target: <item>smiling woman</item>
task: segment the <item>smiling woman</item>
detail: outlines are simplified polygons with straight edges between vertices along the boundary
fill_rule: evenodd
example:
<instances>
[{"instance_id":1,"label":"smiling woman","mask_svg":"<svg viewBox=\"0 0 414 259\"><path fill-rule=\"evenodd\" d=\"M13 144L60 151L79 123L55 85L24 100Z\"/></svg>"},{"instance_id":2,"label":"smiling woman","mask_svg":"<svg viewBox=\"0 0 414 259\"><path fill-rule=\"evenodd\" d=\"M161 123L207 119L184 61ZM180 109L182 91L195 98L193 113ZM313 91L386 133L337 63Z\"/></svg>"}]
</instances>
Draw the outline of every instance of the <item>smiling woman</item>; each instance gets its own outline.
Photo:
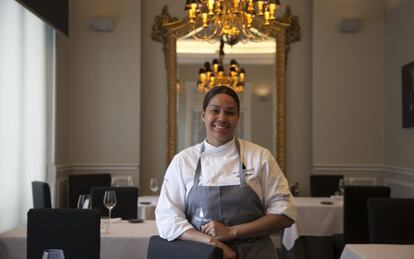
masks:
<instances>
[{"instance_id":1,"label":"smiling woman","mask_svg":"<svg viewBox=\"0 0 414 259\"><path fill-rule=\"evenodd\" d=\"M245 82L244 91L239 93L240 103L240 122L237 127L236 134L239 138L249 140L266 148L276 155L276 140L275 136L276 128L275 117L276 95L275 60L276 44L274 38L261 42L251 42L244 44L240 43L233 46L224 45L224 53L223 62L225 73L229 71L228 65L230 60L236 60L245 70ZM200 92L197 86L198 71L207 60L212 60L218 57L218 44L213 44L193 40L182 37L177 40L177 55L179 88L177 88L177 152L193 144L201 142L205 136L203 124L200 117L201 109L201 102L205 94Z\"/></svg>"}]
</instances>

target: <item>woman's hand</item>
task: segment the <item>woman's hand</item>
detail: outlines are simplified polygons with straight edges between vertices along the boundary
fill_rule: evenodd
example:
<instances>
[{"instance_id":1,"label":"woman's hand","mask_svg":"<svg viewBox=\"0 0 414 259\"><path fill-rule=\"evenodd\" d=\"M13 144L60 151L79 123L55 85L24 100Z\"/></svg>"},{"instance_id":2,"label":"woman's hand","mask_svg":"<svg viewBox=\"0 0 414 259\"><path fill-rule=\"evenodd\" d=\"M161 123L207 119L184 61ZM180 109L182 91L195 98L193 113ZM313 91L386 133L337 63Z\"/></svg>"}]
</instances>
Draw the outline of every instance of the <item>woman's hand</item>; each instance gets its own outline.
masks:
<instances>
[{"instance_id":1,"label":"woman's hand","mask_svg":"<svg viewBox=\"0 0 414 259\"><path fill-rule=\"evenodd\" d=\"M202 226L201 227L201 232L212 236L216 239L223 241L228 241L233 240L236 236L236 234L233 228L225 226L225 225L219 222L215 221L210 221L210 222Z\"/></svg>"},{"instance_id":2,"label":"woman's hand","mask_svg":"<svg viewBox=\"0 0 414 259\"><path fill-rule=\"evenodd\" d=\"M210 244L219 248L223 250L223 259L236 259L237 257L236 253L228 246L222 242L216 239L212 239L210 243Z\"/></svg>"}]
</instances>

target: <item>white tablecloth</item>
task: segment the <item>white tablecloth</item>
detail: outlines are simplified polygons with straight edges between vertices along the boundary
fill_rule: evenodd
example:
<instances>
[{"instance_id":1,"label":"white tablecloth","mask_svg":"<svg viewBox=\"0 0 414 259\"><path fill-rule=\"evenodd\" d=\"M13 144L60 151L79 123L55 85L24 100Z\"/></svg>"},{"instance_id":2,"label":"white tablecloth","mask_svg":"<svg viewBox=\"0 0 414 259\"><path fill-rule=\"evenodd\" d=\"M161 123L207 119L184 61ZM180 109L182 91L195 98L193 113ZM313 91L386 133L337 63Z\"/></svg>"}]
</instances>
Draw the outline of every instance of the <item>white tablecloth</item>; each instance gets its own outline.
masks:
<instances>
[{"instance_id":1,"label":"white tablecloth","mask_svg":"<svg viewBox=\"0 0 414 259\"><path fill-rule=\"evenodd\" d=\"M101 259L146 259L149 239L152 235L159 235L154 221L150 220L139 223L129 223L125 221L114 222L108 234L101 234ZM26 240L27 230L26 226L21 226L4 233L0 234L0 259L26 259Z\"/></svg>"},{"instance_id":2,"label":"white tablecloth","mask_svg":"<svg viewBox=\"0 0 414 259\"><path fill-rule=\"evenodd\" d=\"M414 245L392 245L370 244L349 244L345 246L345 247L340 259L414 259Z\"/></svg>"},{"instance_id":3,"label":"white tablecloth","mask_svg":"<svg viewBox=\"0 0 414 259\"><path fill-rule=\"evenodd\" d=\"M288 250L292 249L297 239L301 236L330 236L335 234L339 234L343 232L343 202L340 200L328 198L306 197L295 197L294 203L297 208L297 218L295 223L290 227L285 229L282 241L284 247ZM332 204L323 204L323 202L328 202Z\"/></svg>"},{"instance_id":4,"label":"white tablecloth","mask_svg":"<svg viewBox=\"0 0 414 259\"><path fill-rule=\"evenodd\" d=\"M155 220L155 210L158 200L159 196L139 196L138 199L138 218L140 218L148 220Z\"/></svg>"}]
</instances>

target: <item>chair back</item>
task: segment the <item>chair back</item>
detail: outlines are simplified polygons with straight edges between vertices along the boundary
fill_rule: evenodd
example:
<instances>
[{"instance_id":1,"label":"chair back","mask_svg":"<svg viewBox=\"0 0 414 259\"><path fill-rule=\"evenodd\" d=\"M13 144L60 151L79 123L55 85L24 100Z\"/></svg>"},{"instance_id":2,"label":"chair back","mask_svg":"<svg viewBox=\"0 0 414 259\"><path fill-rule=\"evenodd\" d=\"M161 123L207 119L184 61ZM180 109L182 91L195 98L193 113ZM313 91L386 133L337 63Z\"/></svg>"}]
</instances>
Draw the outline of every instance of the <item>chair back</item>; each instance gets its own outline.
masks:
<instances>
[{"instance_id":1,"label":"chair back","mask_svg":"<svg viewBox=\"0 0 414 259\"><path fill-rule=\"evenodd\" d=\"M203 243L193 241L177 240L172 241L168 241L158 236L152 236L150 239L148 249L147 259L163 259L167 258L182 259L223 259L223 252L220 248Z\"/></svg>"},{"instance_id":2,"label":"chair back","mask_svg":"<svg viewBox=\"0 0 414 259\"><path fill-rule=\"evenodd\" d=\"M370 242L380 244L414 244L414 222L413 218L414 212L414 198L370 198L367 203L368 207L369 232Z\"/></svg>"},{"instance_id":3,"label":"chair back","mask_svg":"<svg viewBox=\"0 0 414 259\"><path fill-rule=\"evenodd\" d=\"M34 181L30 184L32 184L33 207L33 208L37 209L46 208L51 208L51 197L50 190L49 186L47 182L38 181Z\"/></svg>"},{"instance_id":4,"label":"chair back","mask_svg":"<svg viewBox=\"0 0 414 259\"><path fill-rule=\"evenodd\" d=\"M30 209L28 213L27 234L27 259L37 259L42 258L43 251L49 249L61 249L64 251L65 259L100 259L100 215L98 210L64 209Z\"/></svg>"},{"instance_id":5,"label":"chair back","mask_svg":"<svg viewBox=\"0 0 414 259\"><path fill-rule=\"evenodd\" d=\"M100 210L102 216L108 216L108 209L104 206L103 201L105 191L114 191L116 195L117 202L111 213L111 218L120 217L123 219L133 219L137 218L138 202L138 187L92 187L91 191L92 201L92 207Z\"/></svg>"},{"instance_id":6,"label":"chair back","mask_svg":"<svg viewBox=\"0 0 414 259\"><path fill-rule=\"evenodd\" d=\"M80 194L91 194L91 187L98 186L111 186L111 174L88 174L86 175L69 175L69 208L77 208L77 202Z\"/></svg>"},{"instance_id":7,"label":"chair back","mask_svg":"<svg viewBox=\"0 0 414 259\"><path fill-rule=\"evenodd\" d=\"M367 199L373 197L379 197L390 198L390 188L386 186L345 186L344 199L344 213L343 218L344 222L343 226L344 230L344 240L345 244L360 243L369 243L369 233L368 220L367 203Z\"/></svg>"},{"instance_id":8,"label":"chair back","mask_svg":"<svg viewBox=\"0 0 414 259\"><path fill-rule=\"evenodd\" d=\"M338 191L338 184L340 180L340 179L344 179L344 175L311 175L310 177L311 189L311 196L314 197L330 197L330 196L335 194L336 191Z\"/></svg>"}]
</instances>

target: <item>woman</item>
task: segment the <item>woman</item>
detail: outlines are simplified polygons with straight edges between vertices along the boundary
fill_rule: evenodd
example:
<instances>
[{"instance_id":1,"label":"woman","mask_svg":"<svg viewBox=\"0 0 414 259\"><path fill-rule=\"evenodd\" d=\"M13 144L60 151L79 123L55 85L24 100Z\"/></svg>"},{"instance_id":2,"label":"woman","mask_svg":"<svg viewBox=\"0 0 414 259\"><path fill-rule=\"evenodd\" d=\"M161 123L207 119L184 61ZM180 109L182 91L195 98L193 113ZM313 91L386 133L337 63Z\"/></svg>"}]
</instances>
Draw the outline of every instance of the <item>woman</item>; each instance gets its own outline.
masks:
<instances>
[{"instance_id":1,"label":"woman","mask_svg":"<svg viewBox=\"0 0 414 259\"><path fill-rule=\"evenodd\" d=\"M258 258L262 259L275 258L275 251L269 235L274 232L289 226L294 222L295 210L292 204L293 199L286 180L275 160L269 151L257 145L235 137L235 129L239 120L240 104L237 94L230 88L223 86L212 88L205 96L201 116L207 135L206 139L201 143L186 149L176 155L167 169L156 210L156 221L160 236L170 241L175 239L190 240L207 243L222 249L225 258Z\"/></svg>"}]
</instances>

